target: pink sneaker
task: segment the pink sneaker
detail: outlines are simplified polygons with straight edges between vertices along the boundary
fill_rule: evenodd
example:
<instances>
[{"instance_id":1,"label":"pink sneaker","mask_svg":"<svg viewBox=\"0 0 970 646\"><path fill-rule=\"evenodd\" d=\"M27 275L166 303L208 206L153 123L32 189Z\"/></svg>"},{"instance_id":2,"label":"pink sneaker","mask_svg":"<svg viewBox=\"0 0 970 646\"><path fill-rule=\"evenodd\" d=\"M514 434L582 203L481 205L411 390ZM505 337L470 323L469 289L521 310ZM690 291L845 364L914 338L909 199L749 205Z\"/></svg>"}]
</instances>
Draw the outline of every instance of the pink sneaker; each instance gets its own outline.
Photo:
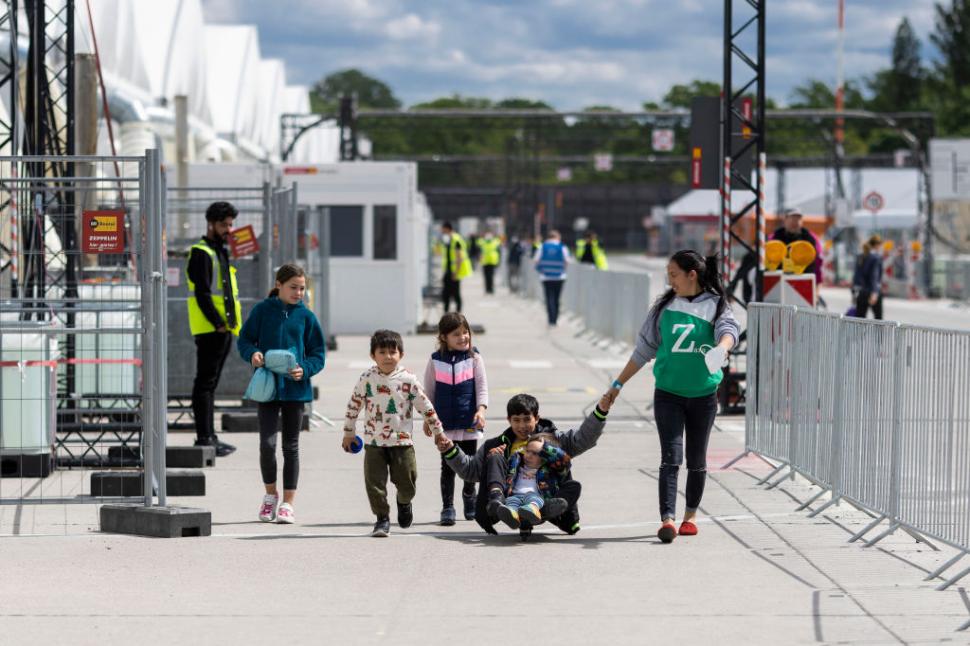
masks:
<instances>
[{"instance_id":1,"label":"pink sneaker","mask_svg":"<svg viewBox=\"0 0 970 646\"><path fill-rule=\"evenodd\" d=\"M259 513L259 520L263 522L274 522L277 517L277 508L278 496L274 496L268 494L264 496Z\"/></svg>"},{"instance_id":2,"label":"pink sneaker","mask_svg":"<svg viewBox=\"0 0 970 646\"><path fill-rule=\"evenodd\" d=\"M285 502L281 504L280 503L277 514L277 522L283 524L291 524L295 523L294 511L292 505Z\"/></svg>"}]
</instances>

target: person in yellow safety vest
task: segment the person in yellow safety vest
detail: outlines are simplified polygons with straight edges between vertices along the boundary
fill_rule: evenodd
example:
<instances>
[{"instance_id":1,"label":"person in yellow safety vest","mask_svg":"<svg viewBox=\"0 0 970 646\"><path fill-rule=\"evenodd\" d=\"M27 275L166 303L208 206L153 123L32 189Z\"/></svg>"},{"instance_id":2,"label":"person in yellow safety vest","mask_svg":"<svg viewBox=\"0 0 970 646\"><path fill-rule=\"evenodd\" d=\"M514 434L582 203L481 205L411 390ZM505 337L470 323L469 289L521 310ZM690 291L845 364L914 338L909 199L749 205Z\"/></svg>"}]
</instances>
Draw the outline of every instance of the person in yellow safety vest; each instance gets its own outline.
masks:
<instances>
[{"instance_id":1,"label":"person in yellow safety vest","mask_svg":"<svg viewBox=\"0 0 970 646\"><path fill-rule=\"evenodd\" d=\"M190 330L194 338L197 351L197 367L192 393L192 406L197 436L195 446L215 446L217 456L223 457L235 451L235 447L217 439L214 428L214 407L215 393L225 361L232 348L233 336L238 334L242 324L242 315L235 268L230 265L228 252L225 245L238 211L230 202L213 202L206 211L207 233L191 248L185 272L188 289L187 307Z\"/></svg>"},{"instance_id":2,"label":"person in yellow safety vest","mask_svg":"<svg viewBox=\"0 0 970 646\"><path fill-rule=\"evenodd\" d=\"M575 256L580 263L593 264L598 270L608 270L608 265L606 256L601 247L595 232L587 230L583 239L577 240Z\"/></svg>"},{"instance_id":3,"label":"person in yellow safety vest","mask_svg":"<svg viewBox=\"0 0 970 646\"><path fill-rule=\"evenodd\" d=\"M477 242L480 252L480 261L484 272L486 294L494 294L494 278L496 269L500 262L502 241L489 230Z\"/></svg>"},{"instance_id":4,"label":"person in yellow safety vest","mask_svg":"<svg viewBox=\"0 0 970 646\"><path fill-rule=\"evenodd\" d=\"M459 282L472 273L472 268L466 243L462 236L455 232L451 223L446 221L441 225L442 243L445 250L443 265L444 271L442 296L445 312L449 311L451 300L455 301L456 311L460 312L462 308L462 302Z\"/></svg>"}]
</instances>

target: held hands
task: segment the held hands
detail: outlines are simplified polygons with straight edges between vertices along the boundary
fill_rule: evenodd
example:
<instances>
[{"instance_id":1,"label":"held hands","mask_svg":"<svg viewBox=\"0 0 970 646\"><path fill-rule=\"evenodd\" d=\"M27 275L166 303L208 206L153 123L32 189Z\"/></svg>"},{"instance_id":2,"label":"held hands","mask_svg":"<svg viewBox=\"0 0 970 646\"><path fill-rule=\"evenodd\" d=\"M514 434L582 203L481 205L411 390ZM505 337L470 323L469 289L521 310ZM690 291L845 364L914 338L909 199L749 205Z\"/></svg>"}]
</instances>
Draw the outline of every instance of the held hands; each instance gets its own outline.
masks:
<instances>
[{"instance_id":1,"label":"held hands","mask_svg":"<svg viewBox=\"0 0 970 646\"><path fill-rule=\"evenodd\" d=\"M435 442L437 447L440 452L444 453L451 449L454 443L443 433L441 433L435 437Z\"/></svg>"},{"instance_id":2,"label":"held hands","mask_svg":"<svg viewBox=\"0 0 970 646\"><path fill-rule=\"evenodd\" d=\"M716 372L725 364L727 356L727 349L720 345L718 345L707 352L704 356L706 366L712 375Z\"/></svg>"},{"instance_id":3,"label":"held hands","mask_svg":"<svg viewBox=\"0 0 970 646\"><path fill-rule=\"evenodd\" d=\"M355 439L353 435L349 436L344 435L341 444L344 451L348 453L352 451L352 447L354 443Z\"/></svg>"},{"instance_id":4,"label":"held hands","mask_svg":"<svg viewBox=\"0 0 970 646\"><path fill-rule=\"evenodd\" d=\"M259 351L255 351L251 357L251 365L256 368L264 366L265 363L263 354Z\"/></svg>"},{"instance_id":5,"label":"held hands","mask_svg":"<svg viewBox=\"0 0 970 646\"><path fill-rule=\"evenodd\" d=\"M615 398L619 391L611 388L607 393L603 395L598 403L598 406L604 413L609 411L611 407L615 400Z\"/></svg>"},{"instance_id":6,"label":"held hands","mask_svg":"<svg viewBox=\"0 0 970 646\"><path fill-rule=\"evenodd\" d=\"M432 429L430 425L426 420L423 424L423 430L424 434L428 437L432 437L433 434Z\"/></svg>"}]
</instances>

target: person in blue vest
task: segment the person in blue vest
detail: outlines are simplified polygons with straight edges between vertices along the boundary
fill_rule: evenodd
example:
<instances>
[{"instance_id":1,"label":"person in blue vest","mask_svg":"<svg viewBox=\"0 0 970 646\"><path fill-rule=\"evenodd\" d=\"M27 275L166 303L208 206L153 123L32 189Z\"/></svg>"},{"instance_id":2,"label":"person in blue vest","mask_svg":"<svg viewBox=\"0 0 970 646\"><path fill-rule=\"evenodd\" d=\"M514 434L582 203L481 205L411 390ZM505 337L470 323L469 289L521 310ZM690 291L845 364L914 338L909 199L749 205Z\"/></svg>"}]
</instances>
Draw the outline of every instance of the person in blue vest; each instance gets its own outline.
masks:
<instances>
[{"instance_id":1,"label":"person in blue vest","mask_svg":"<svg viewBox=\"0 0 970 646\"><path fill-rule=\"evenodd\" d=\"M541 277L545 297L549 328L556 327L559 315L561 294L567 275L567 266L570 261L569 249L562 243L560 233L556 230L550 230L546 239L533 255L535 266Z\"/></svg>"}]
</instances>

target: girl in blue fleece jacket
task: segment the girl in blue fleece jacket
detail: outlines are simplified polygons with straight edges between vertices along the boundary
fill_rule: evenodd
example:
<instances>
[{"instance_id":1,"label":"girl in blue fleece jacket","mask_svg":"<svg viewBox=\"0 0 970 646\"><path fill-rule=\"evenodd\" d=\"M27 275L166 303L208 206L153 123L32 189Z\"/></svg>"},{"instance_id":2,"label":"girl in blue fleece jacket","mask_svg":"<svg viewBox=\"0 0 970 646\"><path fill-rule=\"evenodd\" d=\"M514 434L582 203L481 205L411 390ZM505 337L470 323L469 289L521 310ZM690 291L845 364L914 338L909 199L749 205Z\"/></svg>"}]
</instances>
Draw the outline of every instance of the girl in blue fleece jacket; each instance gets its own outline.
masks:
<instances>
[{"instance_id":1,"label":"girl in blue fleece jacket","mask_svg":"<svg viewBox=\"0 0 970 646\"><path fill-rule=\"evenodd\" d=\"M288 350L294 353L297 365L285 375L276 375L276 396L273 401L257 404L260 433L260 465L266 492L258 515L260 520L266 522L295 523L293 506L299 473L298 445L304 410L304 403L312 401L311 377L323 369L325 361L325 345L323 332L316 317L302 302L306 287L306 272L295 264L283 264L276 273L275 286L268 297L255 306L241 329L237 344L241 357L255 368L265 365L264 354L270 350ZM283 501L280 505L277 486L276 431L282 413Z\"/></svg>"}]
</instances>

